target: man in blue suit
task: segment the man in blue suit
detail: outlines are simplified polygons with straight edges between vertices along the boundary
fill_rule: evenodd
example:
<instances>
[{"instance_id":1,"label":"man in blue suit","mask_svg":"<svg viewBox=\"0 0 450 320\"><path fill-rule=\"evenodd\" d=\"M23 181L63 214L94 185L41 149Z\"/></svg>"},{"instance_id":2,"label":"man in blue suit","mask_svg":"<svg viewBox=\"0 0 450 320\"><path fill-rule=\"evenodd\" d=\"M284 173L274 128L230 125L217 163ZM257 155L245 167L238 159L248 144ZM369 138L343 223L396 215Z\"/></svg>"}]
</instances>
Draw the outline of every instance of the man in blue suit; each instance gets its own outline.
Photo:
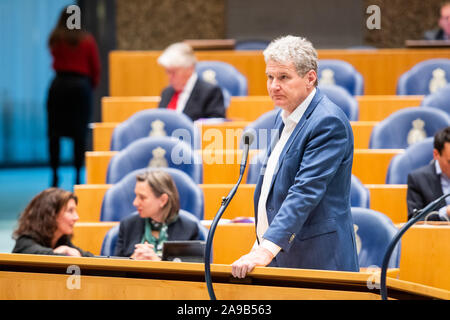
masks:
<instances>
[{"instance_id":1,"label":"man in blue suit","mask_svg":"<svg viewBox=\"0 0 450 320\"><path fill-rule=\"evenodd\" d=\"M303 38L291 36L286 36L273 41L264 52L268 92L275 105L282 107L273 125L281 132L278 141L273 141L268 150L268 154L256 187L254 197L257 240L251 252L243 256L232 264L232 276L242 278L256 266L265 266L348 271L359 271L358 261L350 207L350 190L353 155L353 136L351 126L344 112L321 93L317 86L317 53L310 42Z\"/></svg>"}]
</instances>

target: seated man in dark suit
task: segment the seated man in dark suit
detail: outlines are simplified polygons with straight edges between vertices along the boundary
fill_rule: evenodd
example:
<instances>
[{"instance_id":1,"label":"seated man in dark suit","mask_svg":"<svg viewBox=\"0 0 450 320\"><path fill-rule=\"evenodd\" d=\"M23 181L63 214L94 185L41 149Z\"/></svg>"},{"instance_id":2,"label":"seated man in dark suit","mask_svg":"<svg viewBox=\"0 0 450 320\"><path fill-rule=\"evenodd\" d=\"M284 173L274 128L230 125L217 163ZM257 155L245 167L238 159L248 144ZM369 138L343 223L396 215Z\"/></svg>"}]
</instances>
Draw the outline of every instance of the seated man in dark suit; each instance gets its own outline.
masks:
<instances>
[{"instance_id":1,"label":"seated man in dark suit","mask_svg":"<svg viewBox=\"0 0 450 320\"><path fill-rule=\"evenodd\" d=\"M446 2L440 6L440 17L438 22L439 28L434 30L429 30L424 33L424 39L427 40L450 40L450 2Z\"/></svg>"},{"instance_id":2,"label":"seated man in dark suit","mask_svg":"<svg viewBox=\"0 0 450 320\"><path fill-rule=\"evenodd\" d=\"M195 71L196 59L192 48L187 43L175 43L166 48L162 54L158 59L158 63L164 67L169 79L170 85L163 90L159 107L171 109L184 113L193 120L204 118L225 118L225 111L224 100L221 88L215 85L200 79Z\"/></svg>"},{"instance_id":3,"label":"seated man in dark suit","mask_svg":"<svg viewBox=\"0 0 450 320\"><path fill-rule=\"evenodd\" d=\"M411 172L408 176L407 184L408 186L407 194L408 220L412 218L414 209L421 209L439 197L450 192L450 126L436 133L434 140L433 160L431 164L425 166ZM440 203L439 212L429 216L426 220L449 220L450 216L450 197Z\"/></svg>"}]
</instances>

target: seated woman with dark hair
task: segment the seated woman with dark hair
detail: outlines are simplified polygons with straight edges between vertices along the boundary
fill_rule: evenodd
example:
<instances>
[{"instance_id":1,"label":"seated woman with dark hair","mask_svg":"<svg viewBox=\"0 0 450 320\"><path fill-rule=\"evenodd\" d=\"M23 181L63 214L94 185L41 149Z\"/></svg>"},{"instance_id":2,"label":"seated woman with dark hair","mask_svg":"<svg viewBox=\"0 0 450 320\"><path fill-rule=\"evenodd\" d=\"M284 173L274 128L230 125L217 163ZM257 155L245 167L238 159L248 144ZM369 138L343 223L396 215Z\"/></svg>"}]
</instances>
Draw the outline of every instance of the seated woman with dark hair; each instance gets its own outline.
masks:
<instances>
[{"instance_id":1,"label":"seated woman with dark hair","mask_svg":"<svg viewBox=\"0 0 450 320\"><path fill-rule=\"evenodd\" d=\"M179 196L176 186L170 174L164 171L156 170L151 170L137 176L135 191L136 196L133 204L137 209L138 214L133 214L123 219L120 223L119 232L114 255L117 256L130 257L137 260L152 260L156 261L161 260L163 242L170 240L200 240L202 233L193 215L191 220L184 216L178 214L180 209Z\"/></svg>"},{"instance_id":2,"label":"seated woman with dark hair","mask_svg":"<svg viewBox=\"0 0 450 320\"><path fill-rule=\"evenodd\" d=\"M72 244L71 240L75 223L79 218L76 210L77 204L77 197L71 192L56 188L50 188L43 191L33 198L21 215L18 222L18 228L12 233L16 243L12 253L77 256L93 256L91 252L84 251Z\"/></svg>"}]
</instances>

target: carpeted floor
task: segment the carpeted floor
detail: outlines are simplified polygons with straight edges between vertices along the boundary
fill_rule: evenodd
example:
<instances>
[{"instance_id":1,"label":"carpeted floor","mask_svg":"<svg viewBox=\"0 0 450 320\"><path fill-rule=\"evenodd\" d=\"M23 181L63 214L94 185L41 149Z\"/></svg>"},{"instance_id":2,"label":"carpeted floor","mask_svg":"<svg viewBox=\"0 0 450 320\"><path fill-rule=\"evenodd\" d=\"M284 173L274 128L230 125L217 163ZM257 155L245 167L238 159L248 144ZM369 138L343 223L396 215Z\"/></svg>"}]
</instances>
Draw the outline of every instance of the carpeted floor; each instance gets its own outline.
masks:
<instances>
[{"instance_id":1,"label":"carpeted floor","mask_svg":"<svg viewBox=\"0 0 450 320\"><path fill-rule=\"evenodd\" d=\"M28 203L33 197L41 191L50 186L51 180L51 171L49 167L40 167L38 168L0 169L0 252L11 252L14 245L14 241L11 237L13 231L16 226L17 219ZM59 168L60 183L59 187L73 192L73 186L75 179L74 168L68 166ZM82 175L82 183L85 183L85 171L83 168Z\"/></svg>"}]
</instances>

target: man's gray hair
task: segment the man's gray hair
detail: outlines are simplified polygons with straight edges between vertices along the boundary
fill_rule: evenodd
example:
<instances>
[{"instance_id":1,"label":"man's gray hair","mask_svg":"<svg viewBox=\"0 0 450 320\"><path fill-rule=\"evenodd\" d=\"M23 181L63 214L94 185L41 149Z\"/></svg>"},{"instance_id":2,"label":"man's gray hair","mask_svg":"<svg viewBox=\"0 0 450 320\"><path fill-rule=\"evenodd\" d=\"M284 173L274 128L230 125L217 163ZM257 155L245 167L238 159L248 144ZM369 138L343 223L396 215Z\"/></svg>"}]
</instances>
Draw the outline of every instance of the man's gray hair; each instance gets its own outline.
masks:
<instances>
[{"instance_id":1,"label":"man's gray hair","mask_svg":"<svg viewBox=\"0 0 450 320\"><path fill-rule=\"evenodd\" d=\"M293 35L287 35L273 40L263 52L266 63L270 60L280 63L285 64L293 63L298 74L303 77L308 71L313 70L317 73L318 63L318 55L311 42L305 38L292 36Z\"/></svg>"},{"instance_id":2,"label":"man's gray hair","mask_svg":"<svg viewBox=\"0 0 450 320\"><path fill-rule=\"evenodd\" d=\"M181 42L173 44L166 48L159 58L158 57L157 61L160 65L166 68L177 67L193 67L196 63L196 58L194 52L192 48L189 44Z\"/></svg>"}]
</instances>

